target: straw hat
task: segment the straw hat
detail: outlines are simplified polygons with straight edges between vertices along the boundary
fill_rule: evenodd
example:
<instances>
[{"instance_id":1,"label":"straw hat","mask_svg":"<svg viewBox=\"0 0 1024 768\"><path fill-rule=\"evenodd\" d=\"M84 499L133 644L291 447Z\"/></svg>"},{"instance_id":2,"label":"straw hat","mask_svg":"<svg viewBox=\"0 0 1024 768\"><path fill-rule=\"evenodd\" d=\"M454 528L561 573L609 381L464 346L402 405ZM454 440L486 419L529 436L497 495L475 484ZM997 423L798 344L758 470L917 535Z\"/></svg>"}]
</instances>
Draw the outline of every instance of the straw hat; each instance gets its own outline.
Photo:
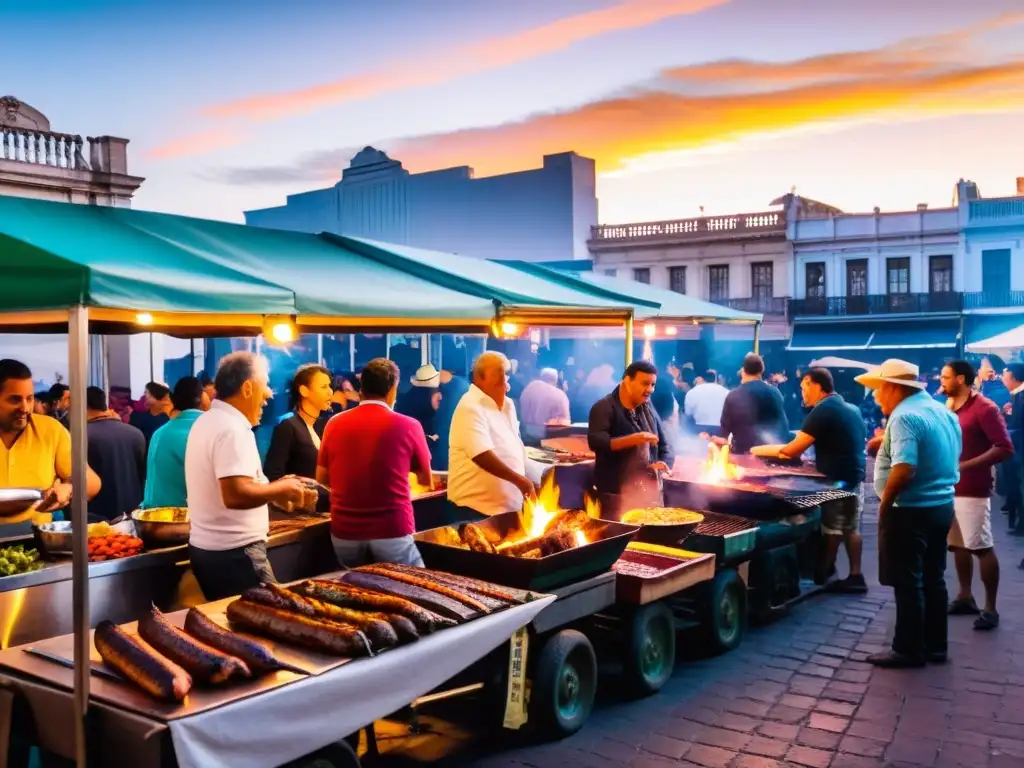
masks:
<instances>
[{"instance_id":1,"label":"straw hat","mask_svg":"<svg viewBox=\"0 0 1024 768\"><path fill-rule=\"evenodd\" d=\"M419 368L414 376L410 378L411 383L414 387L437 388L440 383L440 374L432 364L427 364Z\"/></svg>"},{"instance_id":2,"label":"straw hat","mask_svg":"<svg viewBox=\"0 0 1024 768\"><path fill-rule=\"evenodd\" d=\"M878 389L885 382L922 390L926 389L927 383L919 380L920 372L917 365L898 359L888 359L880 366L856 377L855 381L870 389Z\"/></svg>"}]
</instances>

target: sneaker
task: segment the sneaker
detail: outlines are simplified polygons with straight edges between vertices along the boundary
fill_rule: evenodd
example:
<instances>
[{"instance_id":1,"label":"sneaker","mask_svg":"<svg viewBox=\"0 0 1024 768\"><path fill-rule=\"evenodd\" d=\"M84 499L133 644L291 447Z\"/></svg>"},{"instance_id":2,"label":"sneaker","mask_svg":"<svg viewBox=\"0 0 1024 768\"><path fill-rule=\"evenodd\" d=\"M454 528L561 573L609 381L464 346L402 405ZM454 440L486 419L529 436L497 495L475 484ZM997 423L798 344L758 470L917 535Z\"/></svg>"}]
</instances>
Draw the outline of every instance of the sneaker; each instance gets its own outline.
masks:
<instances>
[{"instance_id":1,"label":"sneaker","mask_svg":"<svg viewBox=\"0 0 1024 768\"><path fill-rule=\"evenodd\" d=\"M868 587L865 579L862 574L855 574L842 579L831 582L827 587L828 591L845 594L862 594L868 592Z\"/></svg>"},{"instance_id":2,"label":"sneaker","mask_svg":"<svg viewBox=\"0 0 1024 768\"><path fill-rule=\"evenodd\" d=\"M999 626L999 615L995 612L982 611L978 617L974 622L973 627L975 630L984 631L993 630Z\"/></svg>"},{"instance_id":3,"label":"sneaker","mask_svg":"<svg viewBox=\"0 0 1024 768\"><path fill-rule=\"evenodd\" d=\"M869 656L867 661L873 665L881 668L900 669L925 667L926 661L924 657L914 657L892 651L887 651Z\"/></svg>"},{"instance_id":4,"label":"sneaker","mask_svg":"<svg viewBox=\"0 0 1024 768\"><path fill-rule=\"evenodd\" d=\"M956 598L949 604L948 611L948 615L979 615L981 612L972 596L967 598Z\"/></svg>"}]
</instances>

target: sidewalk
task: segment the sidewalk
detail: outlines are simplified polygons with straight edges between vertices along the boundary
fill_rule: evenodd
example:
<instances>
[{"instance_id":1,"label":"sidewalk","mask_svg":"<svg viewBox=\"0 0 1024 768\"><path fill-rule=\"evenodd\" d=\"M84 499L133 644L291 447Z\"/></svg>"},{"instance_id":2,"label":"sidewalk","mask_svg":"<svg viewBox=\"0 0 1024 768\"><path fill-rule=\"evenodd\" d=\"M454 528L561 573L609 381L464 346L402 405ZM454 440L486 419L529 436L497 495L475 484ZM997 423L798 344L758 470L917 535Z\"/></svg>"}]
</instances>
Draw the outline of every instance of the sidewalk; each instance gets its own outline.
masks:
<instances>
[{"instance_id":1,"label":"sidewalk","mask_svg":"<svg viewBox=\"0 0 1024 768\"><path fill-rule=\"evenodd\" d=\"M643 701L615 703L596 710L581 734L562 742L518 749L478 760L445 760L445 764L571 768L578 766L705 766L709 768L770 768L774 766L807 766L813 768L871 768L875 766L966 766L973 768L1024 766L1024 573L1016 568L1024 554L1024 541L1005 536L1006 517L994 512L1003 582L1000 597L1002 627L988 634L973 631L971 617L950 617L950 663L918 670L878 670L865 663L866 655L887 648L895 613L891 590L876 586L865 597L819 596L796 607L788 617L750 632L740 649L724 656L677 665L676 674L659 695ZM865 520L865 571L870 583L877 583L877 499L870 501ZM956 584L950 560L948 581Z\"/></svg>"}]
</instances>

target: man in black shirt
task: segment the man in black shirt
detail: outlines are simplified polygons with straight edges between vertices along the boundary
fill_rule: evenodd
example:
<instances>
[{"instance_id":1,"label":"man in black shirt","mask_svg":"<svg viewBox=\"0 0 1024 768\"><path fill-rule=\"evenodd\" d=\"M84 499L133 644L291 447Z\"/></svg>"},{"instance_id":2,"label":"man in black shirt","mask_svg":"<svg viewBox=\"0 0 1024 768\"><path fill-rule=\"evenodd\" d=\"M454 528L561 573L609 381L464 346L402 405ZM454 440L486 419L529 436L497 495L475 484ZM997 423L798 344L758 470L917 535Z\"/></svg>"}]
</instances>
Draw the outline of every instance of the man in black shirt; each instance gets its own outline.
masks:
<instances>
[{"instance_id":1,"label":"man in black shirt","mask_svg":"<svg viewBox=\"0 0 1024 768\"><path fill-rule=\"evenodd\" d=\"M846 402L835 390L832 376L826 368L812 368L801 379L801 388L804 404L812 408L795 438L786 445L777 447L780 458L798 459L813 444L816 468L833 484L856 494L854 498L831 502L822 507L822 530L824 541L818 579L823 584L834 567L840 542L844 541L850 564L849 577L835 582L833 590L862 594L868 589L861 571L862 538L860 532L860 520L863 507L863 484L866 461L865 450L866 428L859 410Z\"/></svg>"},{"instance_id":2,"label":"man in black shirt","mask_svg":"<svg viewBox=\"0 0 1024 768\"><path fill-rule=\"evenodd\" d=\"M139 429L123 422L117 415L110 412L105 391L96 387L88 387L86 395L87 417L88 463L103 482L101 490L89 503L88 510L90 515L109 520L137 509L141 504L145 487L147 450L145 437Z\"/></svg>"},{"instance_id":3,"label":"man in black shirt","mask_svg":"<svg viewBox=\"0 0 1024 768\"><path fill-rule=\"evenodd\" d=\"M661 504L660 472L669 472L673 456L672 447L668 444L660 418L649 402L657 381L657 368L649 361L636 361L627 368L620 384L608 395L597 402L590 411L588 439L589 447L595 454L595 482L604 514L614 517L635 508Z\"/></svg>"},{"instance_id":4,"label":"man in black shirt","mask_svg":"<svg viewBox=\"0 0 1024 768\"><path fill-rule=\"evenodd\" d=\"M741 372L741 384L726 397L721 419L720 437L713 438L714 442L724 446L732 435L732 453L747 454L753 446L771 443L783 443L789 440L789 428L784 399L778 389L762 380L765 368L763 359L755 353L745 355Z\"/></svg>"}]
</instances>

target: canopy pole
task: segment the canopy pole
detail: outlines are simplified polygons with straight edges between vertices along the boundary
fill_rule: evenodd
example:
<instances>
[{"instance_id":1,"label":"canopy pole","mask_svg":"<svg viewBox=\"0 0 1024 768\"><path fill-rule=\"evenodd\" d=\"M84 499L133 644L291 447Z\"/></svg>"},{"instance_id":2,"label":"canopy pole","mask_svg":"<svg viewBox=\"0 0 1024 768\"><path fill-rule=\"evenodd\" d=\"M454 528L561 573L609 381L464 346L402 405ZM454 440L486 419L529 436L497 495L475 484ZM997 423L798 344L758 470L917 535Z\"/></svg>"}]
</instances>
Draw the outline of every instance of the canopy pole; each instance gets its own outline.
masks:
<instances>
[{"instance_id":1,"label":"canopy pole","mask_svg":"<svg viewBox=\"0 0 1024 768\"><path fill-rule=\"evenodd\" d=\"M424 366L430 363L429 344L430 338L428 334L422 334L420 342L421 356L421 366Z\"/></svg>"},{"instance_id":2,"label":"canopy pole","mask_svg":"<svg viewBox=\"0 0 1024 768\"><path fill-rule=\"evenodd\" d=\"M356 334L349 334L349 371L354 374L356 366Z\"/></svg>"},{"instance_id":3,"label":"canopy pole","mask_svg":"<svg viewBox=\"0 0 1024 768\"><path fill-rule=\"evenodd\" d=\"M754 327L753 350L754 354L759 354L760 330L761 326L761 322L756 322Z\"/></svg>"},{"instance_id":4,"label":"canopy pole","mask_svg":"<svg viewBox=\"0 0 1024 768\"><path fill-rule=\"evenodd\" d=\"M633 347L634 325L634 319L632 313L625 319L625 355L624 359L625 367L628 367L633 361Z\"/></svg>"},{"instance_id":5,"label":"canopy pole","mask_svg":"<svg viewBox=\"0 0 1024 768\"><path fill-rule=\"evenodd\" d=\"M317 334L317 365L324 365L324 355L323 351L324 347L324 341L323 334Z\"/></svg>"},{"instance_id":6,"label":"canopy pole","mask_svg":"<svg viewBox=\"0 0 1024 768\"><path fill-rule=\"evenodd\" d=\"M390 355L392 343L392 335L388 332L385 336L385 353L384 357L390 359Z\"/></svg>"},{"instance_id":7,"label":"canopy pole","mask_svg":"<svg viewBox=\"0 0 1024 768\"><path fill-rule=\"evenodd\" d=\"M69 309L69 358L70 412L72 471L72 574L74 641L74 697L76 760L76 768L87 768L86 722L90 690L91 651L88 579L87 476L86 392L88 381L88 363L89 335L88 310L84 305Z\"/></svg>"}]
</instances>

